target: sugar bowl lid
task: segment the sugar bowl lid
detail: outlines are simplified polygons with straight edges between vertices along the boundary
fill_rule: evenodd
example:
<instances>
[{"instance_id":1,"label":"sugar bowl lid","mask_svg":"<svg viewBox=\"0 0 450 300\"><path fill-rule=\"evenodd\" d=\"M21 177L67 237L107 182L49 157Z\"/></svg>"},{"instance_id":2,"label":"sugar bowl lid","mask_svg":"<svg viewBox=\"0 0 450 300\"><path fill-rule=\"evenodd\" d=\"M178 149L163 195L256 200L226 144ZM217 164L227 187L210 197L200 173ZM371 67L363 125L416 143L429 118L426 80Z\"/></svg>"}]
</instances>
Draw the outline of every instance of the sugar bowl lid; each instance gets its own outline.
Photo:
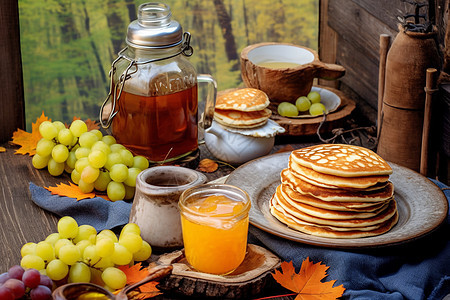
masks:
<instances>
[{"instance_id":1,"label":"sugar bowl lid","mask_svg":"<svg viewBox=\"0 0 450 300\"><path fill-rule=\"evenodd\" d=\"M138 11L138 19L131 22L128 27L126 41L129 46L136 48L162 48L171 47L181 43L183 36L181 25L176 21L171 19L172 14L169 6L163 3L144 3L139 6Z\"/></svg>"}]
</instances>

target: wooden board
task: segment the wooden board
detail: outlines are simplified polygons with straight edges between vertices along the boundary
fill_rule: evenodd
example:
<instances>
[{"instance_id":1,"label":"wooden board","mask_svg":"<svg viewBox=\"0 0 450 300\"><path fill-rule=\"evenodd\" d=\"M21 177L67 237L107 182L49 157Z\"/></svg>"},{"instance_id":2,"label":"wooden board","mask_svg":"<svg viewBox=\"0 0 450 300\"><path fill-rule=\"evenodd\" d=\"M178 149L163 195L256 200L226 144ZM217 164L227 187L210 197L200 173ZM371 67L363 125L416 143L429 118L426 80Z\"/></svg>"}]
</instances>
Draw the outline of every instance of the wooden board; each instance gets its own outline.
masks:
<instances>
[{"instance_id":1,"label":"wooden board","mask_svg":"<svg viewBox=\"0 0 450 300\"><path fill-rule=\"evenodd\" d=\"M163 265L172 265L173 269L171 275L163 279L158 285L158 289L168 292L173 292L187 296L202 297L214 297L222 299L226 298L239 299L248 299L261 292L266 285L272 280L271 272L279 267L281 260L276 256L266 249L257 245L249 244L246 255L242 264L231 274L222 276L198 272L189 265L182 250L162 255L156 263Z\"/></svg>"},{"instance_id":2,"label":"wooden board","mask_svg":"<svg viewBox=\"0 0 450 300\"><path fill-rule=\"evenodd\" d=\"M286 132L279 135L300 136L315 135L320 124L324 120L323 116L319 116L314 118L291 118L283 117L277 114L275 105L272 104L268 106L273 112L271 118L286 130ZM327 115L326 119L321 128L320 133L326 133L331 131L336 128L343 127L345 121L350 115L356 107L356 103L338 90L329 87L319 86L319 87L327 89L338 95L341 99L341 104L337 110Z\"/></svg>"}]
</instances>

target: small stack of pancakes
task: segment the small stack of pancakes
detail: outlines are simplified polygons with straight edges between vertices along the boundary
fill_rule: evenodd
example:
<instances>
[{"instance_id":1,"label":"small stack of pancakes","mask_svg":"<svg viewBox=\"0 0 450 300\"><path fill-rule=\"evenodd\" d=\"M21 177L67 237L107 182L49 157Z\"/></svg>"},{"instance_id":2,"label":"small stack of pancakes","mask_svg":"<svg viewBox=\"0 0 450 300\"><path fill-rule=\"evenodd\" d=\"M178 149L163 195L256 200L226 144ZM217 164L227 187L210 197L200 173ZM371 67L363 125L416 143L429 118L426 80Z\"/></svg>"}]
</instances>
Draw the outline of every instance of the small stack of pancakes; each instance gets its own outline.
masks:
<instances>
[{"instance_id":1,"label":"small stack of pancakes","mask_svg":"<svg viewBox=\"0 0 450 300\"><path fill-rule=\"evenodd\" d=\"M271 110L267 108L270 102L268 96L263 91L252 88L244 88L231 91L218 96L215 108L214 118L219 124L235 128L253 128L261 126L267 123L267 121L271 115Z\"/></svg>"},{"instance_id":2,"label":"small stack of pancakes","mask_svg":"<svg viewBox=\"0 0 450 300\"><path fill-rule=\"evenodd\" d=\"M371 150L358 146L335 144L323 144L292 151L289 158L289 166L281 172L281 183L277 188L270 202L270 210L272 215L283 223L292 228L305 233L318 236L332 238L356 238L374 236L387 232L398 222L398 215L396 203L394 199L394 186L388 179L393 170L385 161Z\"/></svg>"}]
</instances>

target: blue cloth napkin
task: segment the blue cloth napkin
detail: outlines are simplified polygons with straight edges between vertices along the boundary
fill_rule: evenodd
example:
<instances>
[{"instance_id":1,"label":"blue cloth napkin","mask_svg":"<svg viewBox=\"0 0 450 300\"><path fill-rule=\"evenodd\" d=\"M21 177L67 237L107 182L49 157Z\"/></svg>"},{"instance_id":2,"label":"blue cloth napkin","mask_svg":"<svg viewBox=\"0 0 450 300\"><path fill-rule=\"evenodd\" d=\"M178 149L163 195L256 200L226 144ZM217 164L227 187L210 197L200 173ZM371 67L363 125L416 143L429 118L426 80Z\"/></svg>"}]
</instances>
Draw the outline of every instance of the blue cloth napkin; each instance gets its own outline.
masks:
<instances>
[{"instance_id":1,"label":"blue cloth napkin","mask_svg":"<svg viewBox=\"0 0 450 300\"><path fill-rule=\"evenodd\" d=\"M60 216L72 216L80 226L85 224L93 226L98 232L104 229L114 229L114 228L128 223L130 211L132 204L124 201L111 202L99 197L89 199L85 199L78 201L74 198L64 197L57 195L52 195L51 192L30 182L29 186L31 193L32 201L45 210L52 212Z\"/></svg>"},{"instance_id":2,"label":"blue cloth napkin","mask_svg":"<svg viewBox=\"0 0 450 300\"><path fill-rule=\"evenodd\" d=\"M402 300L406 299L415 300L425 299L430 300L440 300L450 293L450 217L447 217L445 224L431 234L416 241L399 246L353 251L329 248L317 247L290 241L272 235L252 226L249 231L249 242L263 246L275 253L283 260L288 262L292 261L298 273L302 261L308 257L315 263L321 262L329 267L325 281L337 280L334 286L343 284L345 289L343 299L367 299ZM450 198L450 190L442 183L434 181L444 192L448 201Z\"/></svg>"},{"instance_id":3,"label":"blue cloth napkin","mask_svg":"<svg viewBox=\"0 0 450 300\"><path fill-rule=\"evenodd\" d=\"M329 248L317 247L294 242L280 238L251 226L249 230L249 242L266 247L285 261L292 261L298 272L303 260L309 257L314 263L321 262L329 266L328 275L323 281L336 280L335 286L343 284L345 289L343 299L355 299L418 300L422 299L433 300L440 300L450 293L450 216L437 231L416 241L399 246L353 251ZM54 195L45 189L30 183L30 189L33 201L41 207L60 216L70 215L76 219L79 224L88 224L93 226L99 231L105 229L113 229L128 222L131 204L123 201L112 202L99 198L76 201L76 199ZM447 198L450 199L450 191L447 186L439 182L434 181L444 192Z\"/></svg>"}]
</instances>

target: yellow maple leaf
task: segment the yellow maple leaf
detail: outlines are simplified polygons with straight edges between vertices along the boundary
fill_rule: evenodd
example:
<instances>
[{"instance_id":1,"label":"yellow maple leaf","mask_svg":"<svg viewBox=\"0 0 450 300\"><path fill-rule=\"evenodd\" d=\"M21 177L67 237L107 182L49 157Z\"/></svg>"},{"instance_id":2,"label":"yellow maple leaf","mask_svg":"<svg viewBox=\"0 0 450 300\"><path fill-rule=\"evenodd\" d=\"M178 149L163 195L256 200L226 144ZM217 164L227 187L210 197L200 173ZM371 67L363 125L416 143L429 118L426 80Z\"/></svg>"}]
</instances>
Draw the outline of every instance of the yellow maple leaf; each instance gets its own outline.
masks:
<instances>
[{"instance_id":1,"label":"yellow maple leaf","mask_svg":"<svg viewBox=\"0 0 450 300\"><path fill-rule=\"evenodd\" d=\"M36 152L36 146L38 142L42 137L39 131L39 127L42 122L46 121L50 121L52 120L45 116L44 112L42 112L41 116L37 119L35 123L32 123L32 131L33 132L29 133L23 130L19 129L13 133L13 135L11 143L17 145L22 146L16 150L14 154L19 154L24 155L28 154L32 157Z\"/></svg>"},{"instance_id":2,"label":"yellow maple leaf","mask_svg":"<svg viewBox=\"0 0 450 300\"><path fill-rule=\"evenodd\" d=\"M342 296L345 289L342 285L334 287L333 286L336 280L325 282L321 280L327 276L326 270L327 271L329 267L320 262L315 264L307 258L302 263L301 269L298 274L295 271L292 261L290 263L284 262L281 263L281 272L277 270L272 274L275 280L284 287L298 294L295 299L297 300L322 299L336 299Z\"/></svg>"}]
</instances>

